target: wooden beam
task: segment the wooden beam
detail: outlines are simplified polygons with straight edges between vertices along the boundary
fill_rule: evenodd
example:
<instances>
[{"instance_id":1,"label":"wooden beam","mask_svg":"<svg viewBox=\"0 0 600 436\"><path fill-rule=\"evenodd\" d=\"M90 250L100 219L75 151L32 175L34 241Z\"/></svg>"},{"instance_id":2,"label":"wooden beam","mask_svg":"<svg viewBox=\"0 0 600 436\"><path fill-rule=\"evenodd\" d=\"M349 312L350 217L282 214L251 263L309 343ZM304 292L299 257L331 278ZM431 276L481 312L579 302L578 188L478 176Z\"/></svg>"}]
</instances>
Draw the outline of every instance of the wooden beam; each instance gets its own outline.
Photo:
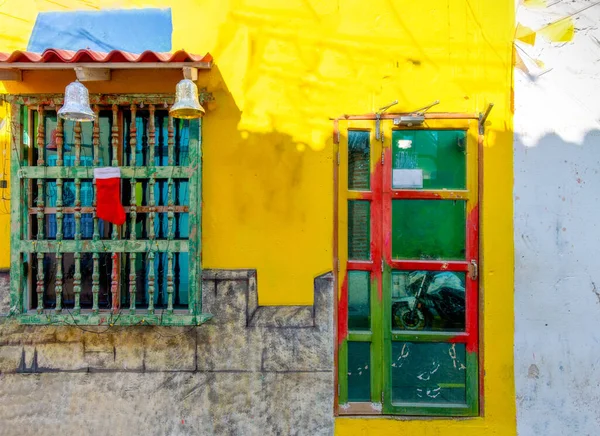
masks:
<instances>
[{"instance_id":1,"label":"wooden beam","mask_svg":"<svg viewBox=\"0 0 600 436\"><path fill-rule=\"evenodd\" d=\"M0 81L22 81L22 71L17 69L10 69L6 70L0 70Z\"/></svg>"},{"instance_id":2,"label":"wooden beam","mask_svg":"<svg viewBox=\"0 0 600 436\"><path fill-rule=\"evenodd\" d=\"M82 82L91 81L109 81L111 78L111 73L109 68L89 68L87 67L77 66L73 69L75 69L76 75L78 80Z\"/></svg>"},{"instance_id":3,"label":"wooden beam","mask_svg":"<svg viewBox=\"0 0 600 436\"><path fill-rule=\"evenodd\" d=\"M185 79L188 79L193 81L197 81L198 77L198 68L194 67L183 66L183 75Z\"/></svg>"},{"instance_id":4,"label":"wooden beam","mask_svg":"<svg viewBox=\"0 0 600 436\"><path fill-rule=\"evenodd\" d=\"M212 62L120 62L109 62L105 63L97 62L72 63L54 62L16 62L12 63L4 62L0 62L0 70L12 69L29 70L68 70L76 67L93 68L126 69L181 69L184 67L194 67L198 69L210 69L212 66Z\"/></svg>"}]
</instances>

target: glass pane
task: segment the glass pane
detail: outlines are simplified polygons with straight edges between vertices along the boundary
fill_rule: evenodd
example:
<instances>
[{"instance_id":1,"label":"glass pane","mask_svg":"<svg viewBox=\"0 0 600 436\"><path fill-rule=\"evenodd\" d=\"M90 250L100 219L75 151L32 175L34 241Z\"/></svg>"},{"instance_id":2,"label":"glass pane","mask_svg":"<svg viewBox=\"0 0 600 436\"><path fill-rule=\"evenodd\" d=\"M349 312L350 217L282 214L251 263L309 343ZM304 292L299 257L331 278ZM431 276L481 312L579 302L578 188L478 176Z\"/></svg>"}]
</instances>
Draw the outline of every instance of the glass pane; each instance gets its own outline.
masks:
<instances>
[{"instance_id":1,"label":"glass pane","mask_svg":"<svg viewBox=\"0 0 600 436\"><path fill-rule=\"evenodd\" d=\"M371 402L370 391L370 343L366 342L348 342L348 398L349 402Z\"/></svg>"},{"instance_id":2,"label":"glass pane","mask_svg":"<svg viewBox=\"0 0 600 436\"><path fill-rule=\"evenodd\" d=\"M403 130L392 132L392 187L396 189L416 189L420 188L429 189L466 189L466 132L461 130Z\"/></svg>"},{"instance_id":3,"label":"glass pane","mask_svg":"<svg viewBox=\"0 0 600 436\"><path fill-rule=\"evenodd\" d=\"M361 200L350 200L348 203L348 258L355 260L370 260L370 202Z\"/></svg>"},{"instance_id":4,"label":"glass pane","mask_svg":"<svg viewBox=\"0 0 600 436\"><path fill-rule=\"evenodd\" d=\"M401 403L466 404L466 352L464 344L428 343L392 342L392 402Z\"/></svg>"},{"instance_id":5,"label":"glass pane","mask_svg":"<svg viewBox=\"0 0 600 436\"><path fill-rule=\"evenodd\" d=\"M396 259L412 259L431 260L435 259L454 260L465 259L466 201L450 200L392 200L392 256Z\"/></svg>"},{"instance_id":6,"label":"glass pane","mask_svg":"<svg viewBox=\"0 0 600 436\"><path fill-rule=\"evenodd\" d=\"M349 329L358 330L370 330L370 299L369 295L370 285L370 273L365 271L348 271L348 325Z\"/></svg>"},{"instance_id":7,"label":"glass pane","mask_svg":"<svg viewBox=\"0 0 600 436\"><path fill-rule=\"evenodd\" d=\"M370 133L367 131L348 131L348 189L353 190L369 190L370 186Z\"/></svg>"},{"instance_id":8,"label":"glass pane","mask_svg":"<svg viewBox=\"0 0 600 436\"><path fill-rule=\"evenodd\" d=\"M458 272L414 271L392 272L392 298L391 317L392 329L408 330L465 331L465 273Z\"/></svg>"}]
</instances>

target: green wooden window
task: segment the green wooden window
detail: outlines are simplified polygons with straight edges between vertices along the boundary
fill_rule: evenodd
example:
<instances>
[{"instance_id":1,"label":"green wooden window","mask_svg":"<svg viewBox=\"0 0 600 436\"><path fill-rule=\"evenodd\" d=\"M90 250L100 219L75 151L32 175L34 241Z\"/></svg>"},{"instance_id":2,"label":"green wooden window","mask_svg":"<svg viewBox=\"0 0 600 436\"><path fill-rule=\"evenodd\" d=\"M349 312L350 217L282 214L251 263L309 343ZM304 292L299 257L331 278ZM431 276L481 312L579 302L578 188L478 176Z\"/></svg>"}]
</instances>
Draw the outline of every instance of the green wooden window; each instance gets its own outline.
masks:
<instances>
[{"instance_id":1,"label":"green wooden window","mask_svg":"<svg viewBox=\"0 0 600 436\"><path fill-rule=\"evenodd\" d=\"M338 256L342 264L339 277L338 328L338 413L351 415L382 414L448 416L476 416L479 410L478 329L478 207L477 140L468 141L468 129L398 129L381 127L383 142L371 131L365 130L369 124L349 121L346 138L339 143L338 200Z\"/></svg>"},{"instance_id":2,"label":"green wooden window","mask_svg":"<svg viewBox=\"0 0 600 436\"><path fill-rule=\"evenodd\" d=\"M211 317L201 312L201 249L201 121L172 119L167 111L171 96L141 95L135 96L90 96L97 119L90 123L63 121L56 115L63 96L12 97L11 216L11 314L24 324L195 325ZM105 166L119 167L121 174L120 193L126 216L126 222L119 227L96 217L96 186L92 169Z\"/></svg>"}]
</instances>

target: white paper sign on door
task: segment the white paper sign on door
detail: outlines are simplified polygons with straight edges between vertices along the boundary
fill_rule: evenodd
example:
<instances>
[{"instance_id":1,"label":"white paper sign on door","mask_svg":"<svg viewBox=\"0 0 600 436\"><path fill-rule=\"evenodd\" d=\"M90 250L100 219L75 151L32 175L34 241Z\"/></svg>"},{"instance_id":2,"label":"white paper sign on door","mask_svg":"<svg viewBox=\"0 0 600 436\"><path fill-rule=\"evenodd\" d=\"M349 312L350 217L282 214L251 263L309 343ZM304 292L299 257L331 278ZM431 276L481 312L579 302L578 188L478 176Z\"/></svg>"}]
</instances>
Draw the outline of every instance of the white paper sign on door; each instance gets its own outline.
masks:
<instances>
[{"instance_id":1,"label":"white paper sign on door","mask_svg":"<svg viewBox=\"0 0 600 436\"><path fill-rule=\"evenodd\" d=\"M410 189L423 188L423 169L393 169L393 174L392 187L396 189Z\"/></svg>"}]
</instances>

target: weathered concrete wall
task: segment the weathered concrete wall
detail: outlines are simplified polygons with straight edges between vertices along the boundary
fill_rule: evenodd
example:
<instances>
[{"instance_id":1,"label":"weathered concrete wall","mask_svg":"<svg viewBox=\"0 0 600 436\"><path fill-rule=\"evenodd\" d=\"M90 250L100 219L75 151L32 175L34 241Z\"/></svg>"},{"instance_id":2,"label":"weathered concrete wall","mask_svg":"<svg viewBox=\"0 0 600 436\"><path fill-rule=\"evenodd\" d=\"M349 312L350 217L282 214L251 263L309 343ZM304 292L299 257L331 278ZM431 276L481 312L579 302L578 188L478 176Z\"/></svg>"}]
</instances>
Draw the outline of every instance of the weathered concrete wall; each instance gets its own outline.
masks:
<instances>
[{"instance_id":1,"label":"weathered concrete wall","mask_svg":"<svg viewBox=\"0 0 600 436\"><path fill-rule=\"evenodd\" d=\"M100 434L131 435L135 434L158 435L333 435L333 298L331 277L327 275L315 280L315 306L258 307L256 291L256 274L252 271L205 271L203 285L203 309L216 317L204 326L185 328L136 327L82 328L62 326L24 327L4 318L0 325L0 434L13 435ZM8 273L0 276L0 301L4 301L8 290Z\"/></svg>"},{"instance_id":2,"label":"weathered concrete wall","mask_svg":"<svg viewBox=\"0 0 600 436\"><path fill-rule=\"evenodd\" d=\"M575 34L572 42L553 44L540 37L533 48L524 48L529 55L544 62L545 67L529 77L519 71L515 71L515 173L514 196L515 218L515 367L518 431L520 435L598 435L600 426L600 375L598 366L600 334L600 271L598 267L600 228L598 217L600 208L600 102L598 98L600 70L600 4L574 16ZM548 9L521 9L518 18L524 24L536 29L548 22L580 10L594 2L577 0L572 2L561 2Z\"/></svg>"}]
</instances>

